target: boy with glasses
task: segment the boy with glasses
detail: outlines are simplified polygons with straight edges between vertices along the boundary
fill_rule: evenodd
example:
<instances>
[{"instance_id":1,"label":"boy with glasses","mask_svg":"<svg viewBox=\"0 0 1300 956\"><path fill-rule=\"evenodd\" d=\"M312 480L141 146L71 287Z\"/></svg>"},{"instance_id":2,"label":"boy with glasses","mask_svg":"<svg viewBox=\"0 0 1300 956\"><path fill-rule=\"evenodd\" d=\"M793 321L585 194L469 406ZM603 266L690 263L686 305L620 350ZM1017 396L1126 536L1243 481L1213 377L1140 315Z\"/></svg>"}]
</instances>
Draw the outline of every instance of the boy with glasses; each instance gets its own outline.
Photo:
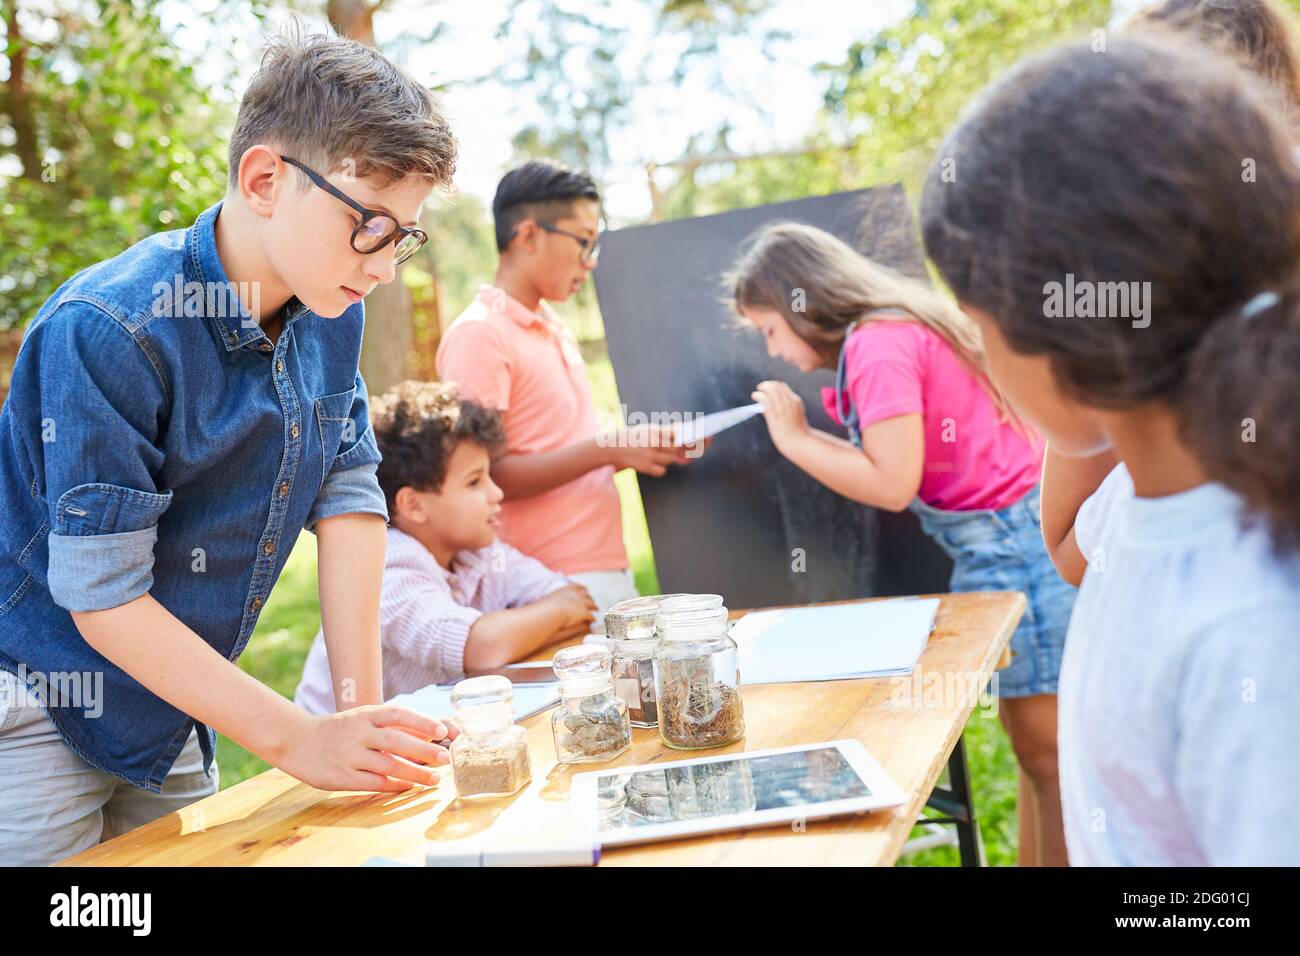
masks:
<instances>
[{"instance_id":1,"label":"boy with glasses","mask_svg":"<svg viewBox=\"0 0 1300 956\"><path fill-rule=\"evenodd\" d=\"M435 719L383 704L378 611L388 511L375 474L379 455L368 421L366 388L358 372L365 296L426 240L415 220L433 190L450 183L456 141L427 89L370 48L335 37L292 34L273 42L241 103L231 143L227 195L186 230L159 234L69 279L41 308L28 327L0 420L0 739L0 860L13 865L54 862L216 791L215 730L282 770L321 789L395 791L436 782L450 728ZM341 713L311 716L235 665L302 528L318 538L321 610Z\"/></svg>"},{"instance_id":2,"label":"boy with glasses","mask_svg":"<svg viewBox=\"0 0 1300 956\"><path fill-rule=\"evenodd\" d=\"M500 258L494 284L482 286L474 301L445 332L436 357L439 378L458 383L462 395L501 412L506 434L506 453L492 465L492 478L504 493L502 540L587 588L601 613L614 603L637 595L623 542L620 503L612 475L628 466L645 475L662 476L670 464L687 464L689 457L670 435L651 425L599 436L584 362L576 340L547 305L574 295L596 265L599 250L600 196L590 176L549 161L532 161L508 172L499 184L492 206Z\"/></svg>"}]
</instances>

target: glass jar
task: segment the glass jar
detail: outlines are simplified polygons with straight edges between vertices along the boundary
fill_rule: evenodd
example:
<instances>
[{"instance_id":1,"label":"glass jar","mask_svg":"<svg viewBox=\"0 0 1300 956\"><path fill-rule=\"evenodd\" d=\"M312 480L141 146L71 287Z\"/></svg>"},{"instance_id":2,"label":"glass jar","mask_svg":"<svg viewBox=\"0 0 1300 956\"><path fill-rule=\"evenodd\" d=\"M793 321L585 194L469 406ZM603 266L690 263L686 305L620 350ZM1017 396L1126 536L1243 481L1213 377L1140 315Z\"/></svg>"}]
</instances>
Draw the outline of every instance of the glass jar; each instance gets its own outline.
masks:
<instances>
[{"instance_id":1,"label":"glass jar","mask_svg":"<svg viewBox=\"0 0 1300 956\"><path fill-rule=\"evenodd\" d=\"M702 749L730 744L744 737L743 707L739 690L738 649L728 630L728 613L719 595L687 595L664 600L660 605L655 628L658 641L654 654L654 670L660 737L667 746L677 749Z\"/></svg>"},{"instance_id":2,"label":"glass jar","mask_svg":"<svg viewBox=\"0 0 1300 956\"><path fill-rule=\"evenodd\" d=\"M453 776L458 795L463 798L480 797L498 797L513 794L531 781L531 768L527 750L527 734L524 728L514 723L513 688L508 678L497 674L466 679L456 684L452 692L452 703L460 733L449 747Z\"/></svg>"},{"instance_id":3,"label":"glass jar","mask_svg":"<svg viewBox=\"0 0 1300 956\"><path fill-rule=\"evenodd\" d=\"M560 763L598 762L612 759L625 751L631 743L631 731L626 704L614 693L609 649L603 645L585 644L561 649L554 655L553 668L560 681L561 702L551 717L557 758Z\"/></svg>"},{"instance_id":4,"label":"glass jar","mask_svg":"<svg viewBox=\"0 0 1300 956\"><path fill-rule=\"evenodd\" d=\"M633 598L613 605L604 615L605 632L612 659L612 670L615 692L627 705L631 726L641 728L657 727L658 718L654 684L653 655L657 640L654 628L658 608L663 600L686 596L673 594Z\"/></svg>"}]
</instances>

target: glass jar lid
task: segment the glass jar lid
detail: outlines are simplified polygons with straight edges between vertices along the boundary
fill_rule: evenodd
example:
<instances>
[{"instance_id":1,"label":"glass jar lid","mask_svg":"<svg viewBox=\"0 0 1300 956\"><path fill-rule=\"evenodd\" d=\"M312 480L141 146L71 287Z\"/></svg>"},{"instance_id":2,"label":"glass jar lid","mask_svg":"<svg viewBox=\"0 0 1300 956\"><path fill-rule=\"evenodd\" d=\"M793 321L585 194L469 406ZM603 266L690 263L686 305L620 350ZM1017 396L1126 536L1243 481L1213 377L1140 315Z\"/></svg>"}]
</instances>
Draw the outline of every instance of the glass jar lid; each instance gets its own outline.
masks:
<instances>
[{"instance_id":1,"label":"glass jar lid","mask_svg":"<svg viewBox=\"0 0 1300 956\"><path fill-rule=\"evenodd\" d=\"M500 675L486 675L461 680L453 688L451 698L453 708L458 718L466 729L486 728L504 723L512 723L514 718L513 701L513 685L507 677Z\"/></svg>"},{"instance_id":2,"label":"glass jar lid","mask_svg":"<svg viewBox=\"0 0 1300 956\"><path fill-rule=\"evenodd\" d=\"M655 620L661 603L667 600L690 596L683 594L669 594L639 597L618 602L607 610L604 617L606 637L610 640L633 641L653 639Z\"/></svg>"},{"instance_id":3,"label":"glass jar lid","mask_svg":"<svg viewBox=\"0 0 1300 956\"><path fill-rule=\"evenodd\" d=\"M451 698L453 708L459 711L462 707L473 708L481 706L505 703L511 703L513 698L513 686L509 679L502 675L486 675L461 680L453 688Z\"/></svg>"},{"instance_id":4,"label":"glass jar lid","mask_svg":"<svg viewBox=\"0 0 1300 956\"><path fill-rule=\"evenodd\" d=\"M667 641L711 638L727 631L728 610L723 604L722 596L714 594L691 594L675 596L662 602L657 615L655 629L660 638Z\"/></svg>"},{"instance_id":5,"label":"glass jar lid","mask_svg":"<svg viewBox=\"0 0 1300 956\"><path fill-rule=\"evenodd\" d=\"M584 696L600 693L612 689L611 655L608 647L603 644L582 644L564 648L556 652L552 664L554 670L561 683L561 693L570 696Z\"/></svg>"}]
</instances>

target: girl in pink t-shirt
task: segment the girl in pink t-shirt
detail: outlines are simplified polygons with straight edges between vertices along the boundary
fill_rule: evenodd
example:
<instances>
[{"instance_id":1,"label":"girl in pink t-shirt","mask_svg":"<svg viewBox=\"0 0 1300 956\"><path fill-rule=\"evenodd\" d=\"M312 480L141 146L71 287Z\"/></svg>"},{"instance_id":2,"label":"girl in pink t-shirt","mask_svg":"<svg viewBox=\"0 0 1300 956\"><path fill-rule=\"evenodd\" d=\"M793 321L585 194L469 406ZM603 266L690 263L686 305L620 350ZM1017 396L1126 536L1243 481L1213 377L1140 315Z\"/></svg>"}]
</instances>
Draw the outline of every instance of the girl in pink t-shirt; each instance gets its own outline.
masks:
<instances>
[{"instance_id":1,"label":"girl in pink t-shirt","mask_svg":"<svg viewBox=\"0 0 1300 956\"><path fill-rule=\"evenodd\" d=\"M778 222L754 237L730 278L735 310L766 337L768 352L807 373L823 367L837 370L836 386L823 394L832 419L848 428L849 441L809 427L801 399L783 382L763 382L757 390L776 450L822 483L854 501L892 511L913 510L927 534L954 560L951 591L1016 590L1025 593L1029 605L1011 640L1012 664L994 676L1000 714L1020 763L1020 859L1025 865L1066 863L1056 759L1056 690L1065 636L1075 592L1054 570L1042 540L1038 494L1044 448L1041 437L1016 420L985 372L982 344L975 324L941 295L921 283L867 259L830 234L803 224Z\"/></svg>"}]
</instances>

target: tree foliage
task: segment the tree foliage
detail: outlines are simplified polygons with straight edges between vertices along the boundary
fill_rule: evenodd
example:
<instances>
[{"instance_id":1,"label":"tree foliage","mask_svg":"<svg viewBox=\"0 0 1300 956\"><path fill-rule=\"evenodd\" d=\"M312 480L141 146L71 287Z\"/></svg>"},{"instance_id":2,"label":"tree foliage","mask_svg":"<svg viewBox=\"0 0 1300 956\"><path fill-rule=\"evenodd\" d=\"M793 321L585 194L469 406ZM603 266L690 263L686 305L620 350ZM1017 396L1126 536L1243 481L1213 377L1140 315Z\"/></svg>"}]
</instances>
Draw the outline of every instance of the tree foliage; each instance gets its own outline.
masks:
<instances>
[{"instance_id":1,"label":"tree foliage","mask_svg":"<svg viewBox=\"0 0 1300 956\"><path fill-rule=\"evenodd\" d=\"M689 167L665 194L664 207L666 218L701 214L901 180L910 188L918 185L944 135L976 92L1023 56L1068 36L1090 36L1092 30L1105 29L1112 16L1111 0L916 0L910 14L872 36L851 42L842 61L816 65L827 81L823 112L800 153ZM715 152L727 153L726 138L712 145Z\"/></svg>"},{"instance_id":2,"label":"tree foliage","mask_svg":"<svg viewBox=\"0 0 1300 956\"><path fill-rule=\"evenodd\" d=\"M28 6L5 0L7 75L2 100L0 206L8 235L0 250L0 329L25 324L57 286L85 266L114 255L153 232L183 227L223 194L226 169L225 144L232 117L229 107L213 99L164 33L152 3L130 0L70 4L54 10L48 2ZM15 60L23 67L21 79L14 74Z\"/></svg>"}]
</instances>

